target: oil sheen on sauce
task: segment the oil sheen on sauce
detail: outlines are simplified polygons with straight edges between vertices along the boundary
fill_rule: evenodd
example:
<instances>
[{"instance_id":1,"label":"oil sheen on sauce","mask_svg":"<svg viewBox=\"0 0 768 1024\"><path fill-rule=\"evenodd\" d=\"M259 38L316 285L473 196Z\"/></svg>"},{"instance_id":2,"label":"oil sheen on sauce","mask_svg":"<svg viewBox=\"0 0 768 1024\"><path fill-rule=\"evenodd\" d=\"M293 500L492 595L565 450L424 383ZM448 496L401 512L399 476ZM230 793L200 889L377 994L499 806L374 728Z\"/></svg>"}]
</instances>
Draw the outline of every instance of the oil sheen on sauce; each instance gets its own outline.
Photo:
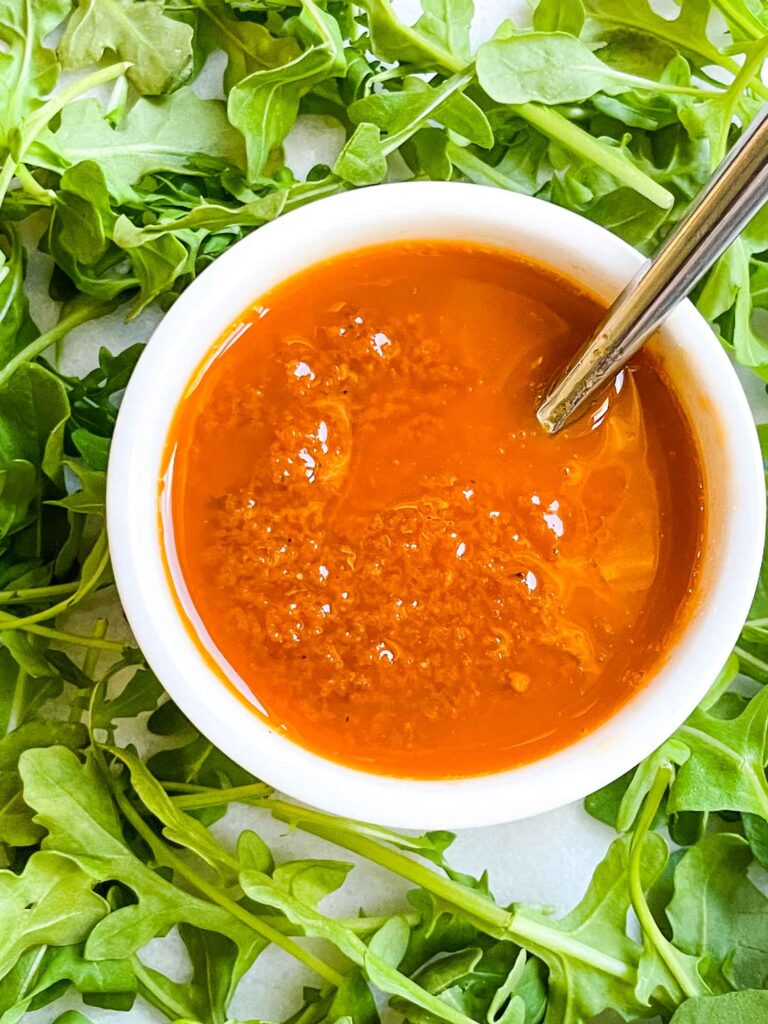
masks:
<instances>
[{"instance_id":1,"label":"oil sheen on sauce","mask_svg":"<svg viewBox=\"0 0 768 1024\"><path fill-rule=\"evenodd\" d=\"M704 528L701 465L685 415L651 355L642 353L611 392L608 409L551 438L535 422L536 400L602 315L599 303L550 269L471 243L425 242L380 246L335 258L286 281L245 313L181 402L169 440L163 499L166 535L196 618L229 666L251 690L268 720L300 745L338 762L383 774L439 778L488 773L540 758L588 733L631 698L674 637L692 600Z\"/></svg>"}]
</instances>

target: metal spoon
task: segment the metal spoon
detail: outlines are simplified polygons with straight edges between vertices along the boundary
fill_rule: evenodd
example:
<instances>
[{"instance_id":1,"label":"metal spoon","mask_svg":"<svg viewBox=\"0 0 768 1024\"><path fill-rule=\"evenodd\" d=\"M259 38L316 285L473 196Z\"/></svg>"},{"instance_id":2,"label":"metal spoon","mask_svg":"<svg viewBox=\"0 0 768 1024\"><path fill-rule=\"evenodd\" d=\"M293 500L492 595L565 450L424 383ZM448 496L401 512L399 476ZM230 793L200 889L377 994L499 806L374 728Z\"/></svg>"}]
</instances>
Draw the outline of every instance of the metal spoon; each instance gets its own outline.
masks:
<instances>
[{"instance_id":1,"label":"metal spoon","mask_svg":"<svg viewBox=\"0 0 768 1024\"><path fill-rule=\"evenodd\" d=\"M617 374L630 358L662 323L678 302L682 300L768 199L768 108L767 104L745 134L730 152L669 237L618 296L595 331L551 389L537 411L537 419L548 432L554 433L583 414L590 399Z\"/></svg>"}]
</instances>

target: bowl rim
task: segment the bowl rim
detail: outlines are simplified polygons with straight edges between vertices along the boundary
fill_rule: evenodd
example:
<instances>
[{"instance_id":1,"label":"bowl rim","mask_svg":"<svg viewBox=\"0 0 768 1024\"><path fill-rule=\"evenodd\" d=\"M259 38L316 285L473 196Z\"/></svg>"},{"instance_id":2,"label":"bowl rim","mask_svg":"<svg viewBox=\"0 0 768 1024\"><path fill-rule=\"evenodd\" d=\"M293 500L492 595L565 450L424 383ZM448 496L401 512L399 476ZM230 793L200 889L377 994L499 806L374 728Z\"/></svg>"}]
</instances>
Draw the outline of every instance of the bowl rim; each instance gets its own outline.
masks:
<instances>
[{"instance_id":1,"label":"bowl rim","mask_svg":"<svg viewBox=\"0 0 768 1024\"><path fill-rule=\"evenodd\" d=\"M541 260L568 276L601 278L605 295L611 295L644 262L640 253L601 226L543 200L466 182L405 182L341 193L291 212L249 234L211 264L182 294L155 330L139 360L123 397L110 454L107 483L107 519L115 581L129 624L151 667L186 716L234 761L293 798L337 814L403 828L463 828L502 823L538 814L576 800L624 774L664 741L692 713L730 653L749 610L761 563L765 530L765 481L758 439L747 400L726 353L702 316L687 299L670 315L661 335L691 360L697 347L696 368L707 385L701 392L718 418L727 478L718 482L729 504L723 534L717 537L721 570L711 582L694 616L682 627L671 652L640 691L590 734L544 758L502 772L465 778L429 780L376 775L330 761L299 746L255 713L246 714L240 699L223 682L180 615L164 563L158 514L159 480L171 418L192 377L228 326L277 283L326 257L396 238L431 240L453 237L486 244L494 231L512 252L538 245L563 258Z\"/></svg>"}]
</instances>

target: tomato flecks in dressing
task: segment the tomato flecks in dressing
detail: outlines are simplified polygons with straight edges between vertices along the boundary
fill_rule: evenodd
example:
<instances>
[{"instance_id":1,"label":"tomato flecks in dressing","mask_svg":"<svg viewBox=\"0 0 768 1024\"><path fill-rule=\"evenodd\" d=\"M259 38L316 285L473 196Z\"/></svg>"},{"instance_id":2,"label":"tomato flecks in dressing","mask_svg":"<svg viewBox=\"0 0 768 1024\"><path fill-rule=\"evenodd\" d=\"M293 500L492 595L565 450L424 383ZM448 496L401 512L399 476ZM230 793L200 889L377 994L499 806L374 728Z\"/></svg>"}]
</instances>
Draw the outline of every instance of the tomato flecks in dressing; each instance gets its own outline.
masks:
<instances>
[{"instance_id":1,"label":"tomato flecks in dressing","mask_svg":"<svg viewBox=\"0 0 768 1024\"><path fill-rule=\"evenodd\" d=\"M222 655L253 692L270 720L298 743L331 759L380 773L426 777L462 776L498 770L546 755L595 728L631 696L668 645L692 592L703 532L702 478L693 439L678 403L649 354L637 358L598 425L585 421L553 438L542 434L533 412L544 388L601 317L601 305L549 269L468 243L389 244L336 258L285 282L244 315L233 339L203 372L178 411L171 438L170 506L178 564L196 613Z\"/></svg>"}]
</instances>

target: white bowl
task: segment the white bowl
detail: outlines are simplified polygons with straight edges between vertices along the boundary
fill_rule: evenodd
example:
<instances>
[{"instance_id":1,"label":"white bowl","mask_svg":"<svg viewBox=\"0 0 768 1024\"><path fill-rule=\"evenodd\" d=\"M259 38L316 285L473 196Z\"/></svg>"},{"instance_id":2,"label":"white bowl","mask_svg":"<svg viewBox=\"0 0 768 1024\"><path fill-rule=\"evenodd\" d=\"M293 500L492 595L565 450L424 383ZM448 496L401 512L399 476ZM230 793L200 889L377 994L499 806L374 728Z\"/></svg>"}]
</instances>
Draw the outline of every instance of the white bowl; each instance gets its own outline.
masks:
<instances>
[{"instance_id":1,"label":"white bowl","mask_svg":"<svg viewBox=\"0 0 768 1024\"><path fill-rule=\"evenodd\" d=\"M706 500L706 537L696 608L665 659L638 694L601 726L571 746L535 762L500 773L456 780L424 781L374 775L331 762L293 743L244 706L211 666L180 616L165 568L159 524L158 486L171 419L185 388L214 343L247 306L286 278L323 259L376 243L407 239L460 239L495 245L543 262L577 280L603 299L610 301L643 262L639 253L603 228L546 202L491 188L455 183L402 183L342 194L292 212L250 234L213 263L180 297L154 333L130 381L119 416L109 464L108 527L116 583L132 629L154 671L182 710L212 742L257 776L295 798L333 812L393 826L424 829L470 827L510 821L543 812L583 796L626 772L667 738L699 703L736 642L756 585L764 540L765 490L761 456L750 411L735 372L715 336L689 301L681 304L662 331L664 365L692 422L702 454Z\"/></svg>"}]
</instances>

